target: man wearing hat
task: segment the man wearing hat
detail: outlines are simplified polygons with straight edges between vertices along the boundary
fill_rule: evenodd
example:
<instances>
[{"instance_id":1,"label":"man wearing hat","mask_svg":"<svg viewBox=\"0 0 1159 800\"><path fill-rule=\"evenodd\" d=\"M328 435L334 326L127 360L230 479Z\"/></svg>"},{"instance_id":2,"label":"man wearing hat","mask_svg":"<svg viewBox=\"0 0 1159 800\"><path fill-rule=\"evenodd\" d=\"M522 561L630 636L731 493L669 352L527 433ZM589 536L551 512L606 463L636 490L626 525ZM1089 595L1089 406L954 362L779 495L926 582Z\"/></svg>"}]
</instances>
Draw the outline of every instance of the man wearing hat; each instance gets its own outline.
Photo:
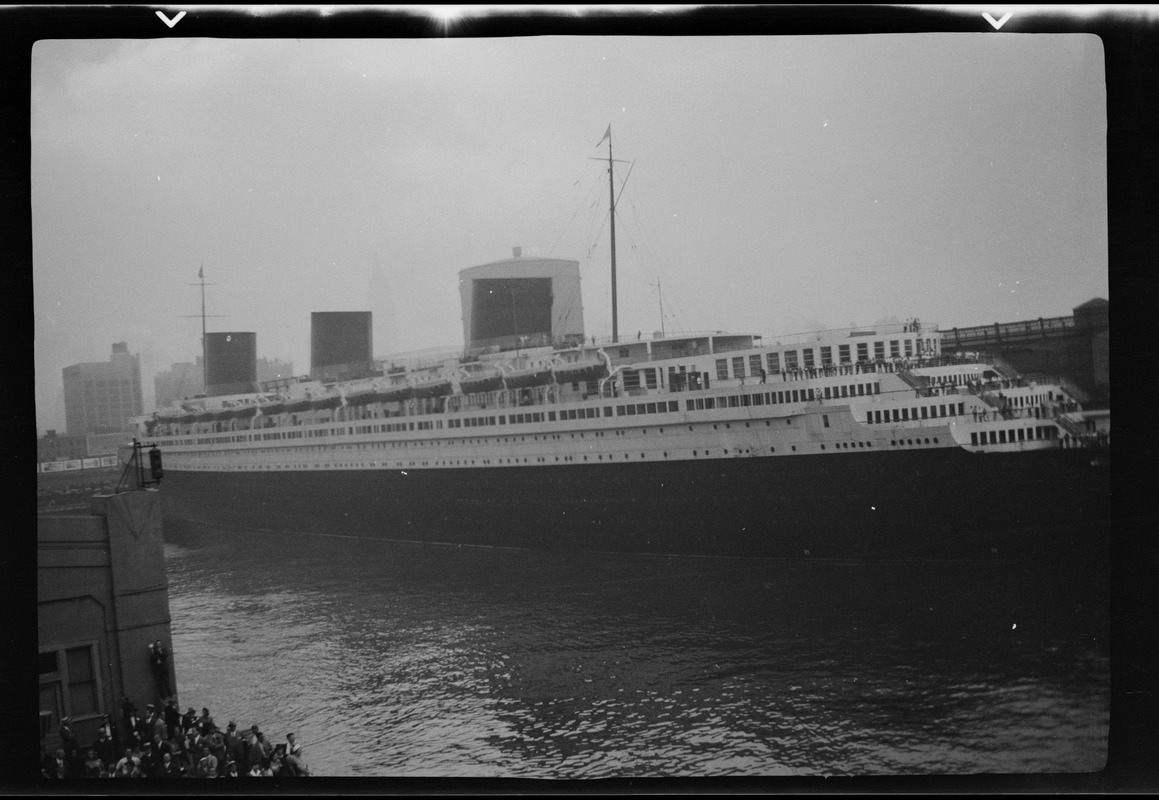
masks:
<instances>
[{"instance_id":1,"label":"man wearing hat","mask_svg":"<svg viewBox=\"0 0 1159 800\"><path fill-rule=\"evenodd\" d=\"M157 777L159 772L160 760L151 741L145 741L142 746L142 752L140 760L140 765L142 773L148 777Z\"/></svg>"},{"instance_id":2,"label":"man wearing hat","mask_svg":"<svg viewBox=\"0 0 1159 800\"><path fill-rule=\"evenodd\" d=\"M227 754L227 750L224 737L221 731L214 726L205 738L206 742L206 746L213 755L215 759L214 766L218 777L224 774Z\"/></svg>"},{"instance_id":3,"label":"man wearing hat","mask_svg":"<svg viewBox=\"0 0 1159 800\"><path fill-rule=\"evenodd\" d=\"M181 730L181 716L176 704L176 699L171 697L167 700L163 711L163 715L167 729L167 738L172 739L176 739Z\"/></svg>"},{"instance_id":4,"label":"man wearing hat","mask_svg":"<svg viewBox=\"0 0 1159 800\"><path fill-rule=\"evenodd\" d=\"M245 753L246 753L245 742L238 732L236 722L231 720L228 724L225 738L226 756L226 761L233 761L239 772L243 775L248 768L248 764L245 761Z\"/></svg>"},{"instance_id":5,"label":"man wearing hat","mask_svg":"<svg viewBox=\"0 0 1159 800\"><path fill-rule=\"evenodd\" d=\"M100 760L111 770L118 758L118 746L113 734L108 715L104 715L102 727L98 728L97 737L92 746Z\"/></svg>"}]
</instances>

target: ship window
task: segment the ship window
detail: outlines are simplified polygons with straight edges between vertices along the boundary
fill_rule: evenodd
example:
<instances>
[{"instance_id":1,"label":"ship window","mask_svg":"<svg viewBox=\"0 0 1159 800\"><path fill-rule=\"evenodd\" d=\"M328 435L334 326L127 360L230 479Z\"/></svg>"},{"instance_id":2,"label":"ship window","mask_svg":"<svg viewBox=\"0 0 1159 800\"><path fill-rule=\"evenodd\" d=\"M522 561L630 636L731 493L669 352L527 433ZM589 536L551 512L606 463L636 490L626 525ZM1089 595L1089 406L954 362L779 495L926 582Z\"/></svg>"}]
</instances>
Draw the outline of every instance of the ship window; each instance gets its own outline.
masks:
<instances>
[{"instance_id":1,"label":"ship window","mask_svg":"<svg viewBox=\"0 0 1159 800\"><path fill-rule=\"evenodd\" d=\"M896 358L900 357L899 340L890 340L890 353L891 357Z\"/></svg>"},{"instance_id":2,"label":"ship window","mask_svg":"<svg viewBox=\"0 0 1159 800\"><path fill-rule=\"evenodd\" d=\"M627 415L636 415L636 406L633 404L627 406Z\"/></svg>"},{"instance_id":3,"label":"ship window","mask_svg":"<svg viewBox=\"0 0 1159 800\"><path fill-rule=\"evenodd\" d=\"M766 355L766 359L768 370L768 372L775 374L780 372L779 353L771 352Z\"/></svg>"},{"instance_id":4,"label":"ship window","mask_svg":"<svg viewBox=\"0 0 1159 800\"><path fill-rule=\"evenodd\" d=\"M1001 430L998 432L999 436L999 443L1006 443L1007 439L1005 430Z\"/></svg>"},{"instance_id":5,"label":"ship window","mask_svg":"<svg viewBox=\"0 0 1159 800\"><path fill-rule=\"evenodd\" d=\"M646 409L647 413L656 413L656 403L648 403Z\"/></svg>"},{"instance_id":6,"label":"ship window","mask_svg":"<svg viewBox=\"0 0 1159 800\"><path fill-rule=\"evenodd\" d=\"M709 397L704 399L704 408L709 411L715 407L715 398Z\"/></svg>"},{"instance_id":7,"label":"ship window","mask_svg":"<svg viewBox=\"0 0 1159 800\"><path fill-rule=\"evenodd\" d=\"M613 410L611 406L603 408L603 417L611 417L613 414Z\"/></svg>"},{"instance_id":8,"label":"ship window","mask_svg":"<svg viewBox=\"0 0 1159 800\"><path fill-rule=\"evenodd\" d=\"M1025 441L1025 429L1019 427L1017 434L1018 441Z\"/></svg>"},{"instance_id":9,"label":"ship window","mask_svg":"<svg viewBox=\"0 0 1159 800\"><path fill-rule=\"evenodd\" d=\"M827 428L831 426L830 425L828 414L822 416L823 422L823 426Z\"/></svg>"},{"instance_id":10,"label":"ship window","mask_svg":"<svg viewBox=\"0 0 1159 800\"><path fill-rule=\"evenodd\" d=\"M804 364L804 368L812 368L814 365L814 352L813 348L806 348L803 350Z\"/></svg>"},{"instance_id":11,"label":"ship window","mask_svg":"<svg viewBox=\"0 0 1159 800\"><path fill-rule=\"evenodd\" d=\"M743 379L746 375L744 357L735 357L732 359L733 377L739 379Z\"/></svg>"},{"instance_id":12,"label":"ship window","mask_svg":"<svg viewBox=\"0 0 1159 800\"><path fill-rule=\"evenodd\" d=\"M726 359L718 359L716 362L716 371L718 380L724 380L728 378L728 365Z\"/></svg>"},{"instance_id":13,"label":"ship window","mask_svg":"<svg viewBox=\"0 0 1159 800\"><path fill-rule=\"evenodd\" d=\"M552 411L548 411L548 421L556 421L556 412Z\"/></svg>"},{"instance_id":14,"label":"ship window","mask_svg":"<svg viewBox=\"0 0 1159 800\"><path fill-rule=\"evenodd\" d=\"M839 345L839 359L841 363L850 363L850 346L847 344Z\"/></svg>"},{"instance_id":15,"label":"ship window","mask_svg":"<svg viewBox=\"0 0 1159 800\"><path fill-rule=\"evenodd\" d=\"M761 359L759 354L749 355L749 373L755 376L761 372Z\"/></svg>"},{"instance_id":16,"label":"ship window","mask_svg":"<svg viewBox=\"0 0 1159 800\"><path fill-rule=\"evenodd\" d=\"M823 390L823 399L831 399L831 387L826 386Z\"/></svg>"},{"instance_id":17,"label":"ship window","mask_svg":"<svg viewBox=\"0 0 1159 800\"><path fill-rule=\"evenodd\" d=\"M857 345L857 355L859 361L868 361L868 343L864 342L859 342Z\"/></svg>"},{"instance_id":18,"label":"ship window","mask_svg":"<svg viewBox=\"0 0 1159 800\"><path fill-rule=\"evenodd\" d=\"M884 345L884 340L878 340L874 342L874 354L876 359L884 359L885 352Z\"/></svg>"},{"instance_id":19,"label":"ship window","mask_svg":"<svg viewBox=\"0 0 1159 800\"><path fill-rule=\"evenodd\" d=\"M797 351L793 350L784 352L785 358L785 365L787 370L791 370L796 368L798 363L798 355Z\"/></svg>"}]
</instances>

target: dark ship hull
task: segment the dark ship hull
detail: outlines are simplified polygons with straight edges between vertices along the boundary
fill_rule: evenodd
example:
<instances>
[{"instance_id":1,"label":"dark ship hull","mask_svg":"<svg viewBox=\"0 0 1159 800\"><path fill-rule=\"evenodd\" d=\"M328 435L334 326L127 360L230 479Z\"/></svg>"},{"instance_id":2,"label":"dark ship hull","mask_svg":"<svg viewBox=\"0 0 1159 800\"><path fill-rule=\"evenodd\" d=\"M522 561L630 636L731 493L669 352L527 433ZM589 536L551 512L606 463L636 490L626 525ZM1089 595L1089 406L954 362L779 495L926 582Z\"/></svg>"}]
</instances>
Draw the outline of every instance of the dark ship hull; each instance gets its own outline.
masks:
<instances>
[{"instance_id":1,"label":"dark ship hull","mask_svg":"<svg viewBox=\"0 0 1159 800\"><path fill-rule=\"evenodd\" d=\"M162 489L168 531L204 525L277 535L310 534L455 545L730 557L897 558L1084 558L1105 556L1110 524L1109 448L1101 447L976 454L957 447L931 449L638 463L449 469L342 469L241 472L168 471Z\"/></svg>"}]
</instances>

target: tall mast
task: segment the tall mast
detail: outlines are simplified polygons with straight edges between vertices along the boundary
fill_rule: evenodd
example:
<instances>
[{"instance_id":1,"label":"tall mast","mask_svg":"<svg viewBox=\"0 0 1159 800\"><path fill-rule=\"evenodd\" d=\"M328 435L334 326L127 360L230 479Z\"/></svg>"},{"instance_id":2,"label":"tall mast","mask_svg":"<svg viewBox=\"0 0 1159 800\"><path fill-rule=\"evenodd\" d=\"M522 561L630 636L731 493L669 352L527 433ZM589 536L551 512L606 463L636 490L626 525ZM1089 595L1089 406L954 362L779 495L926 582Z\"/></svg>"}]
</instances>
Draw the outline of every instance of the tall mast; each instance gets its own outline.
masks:
<instances>
[{"instance_id":1,"label":"tall mast","mask_svg":"<svg viewBox=\"0 0 1159 800\"><path fill-rule=\"evenodd\" d=\"M616 270L615 210L615 198L611 130L611 126L609 125L607 135L609 150L608 163L610 206L611 288L612 312L612 337L613 343L618 343L617 281Z\"/></svg>"},{"instance_id":2,"label":"tall mast","mask_svg":"<svg viewBox=\"0 0 1159 800\"><path fill-rule=\"evenodd\" d=\"M660 316L661 332L661 337L664 337L664 323L662 299L661 286L659 278L657 280L657 289L658 295Z\"/></svg>"},{"instance_id":3,"label":"tall mast","mask_svg":"<svg viewBox=\"0 0 1159 800\"><path fill-rule=\"evenodd\" d=\"M202 334L203 366L203 393L207 393L208 389L207 372L207 343L206 324L205 301L205 285L203 263L199 270L199 278L201 290L201 312Z\"/></svg>"},{"instance_id":4,"label":"tall mast","mask_svg":"<svg viewBox=\"0 0 1159 800\"><path fill-rule=\"evenodd\" d=\"M202 325L202 349L203 371L203 391L207 391L208 384L207 380L208 376L207 341L206 322L207 316L221 316L219 315L207 315L205 307L205 286L207 285L204 279L204 267L202 263L198 273L199 283L191 285L200 285L201 293L201 312L200 316ZM192 318L192 315L186 315L186 318Z\"/></svg>"},{"instance_id":5,"label":"tall mast","mask_svg":"<svg viewBox=\"0 0 1159 800\"><path fill-rule=\"evenodd\" d=\"M611 131L610 123L605 134L597 144L597 149L605 139L608 141L609 153L607 158L608 164L610 207L610 213L611 277L612 311L612 342L618 342L618 319L616 273L615 215L616 196L614 182L614 162L612 150ZM592 157L592 160L603 160Z\"/></svg>"}]
</instances>

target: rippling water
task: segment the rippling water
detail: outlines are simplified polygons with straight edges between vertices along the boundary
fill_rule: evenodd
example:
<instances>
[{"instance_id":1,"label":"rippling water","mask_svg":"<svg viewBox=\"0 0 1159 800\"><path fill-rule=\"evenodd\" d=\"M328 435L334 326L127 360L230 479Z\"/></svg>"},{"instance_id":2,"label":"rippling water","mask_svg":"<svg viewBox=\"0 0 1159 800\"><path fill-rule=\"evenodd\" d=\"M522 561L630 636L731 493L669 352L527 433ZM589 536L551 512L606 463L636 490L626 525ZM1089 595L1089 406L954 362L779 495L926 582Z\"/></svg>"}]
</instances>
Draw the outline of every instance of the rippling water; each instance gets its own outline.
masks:
<instances>
[{"instance_id":1,"label":"rippling water","mask_svg":"<svg viewBox=\"0 0 1159 800\"><path fill-rule=\"evenodd\" d=\"M420 546L357 539L217 531L188 534L166 545L175 662L181 702L263 730L277 742L294 730L312 771L318 775L559 778L1088 772L1105 766L1110 704L1106 566L984 562L864 563L608 556Z\"/></svg>"}]
</instances>

